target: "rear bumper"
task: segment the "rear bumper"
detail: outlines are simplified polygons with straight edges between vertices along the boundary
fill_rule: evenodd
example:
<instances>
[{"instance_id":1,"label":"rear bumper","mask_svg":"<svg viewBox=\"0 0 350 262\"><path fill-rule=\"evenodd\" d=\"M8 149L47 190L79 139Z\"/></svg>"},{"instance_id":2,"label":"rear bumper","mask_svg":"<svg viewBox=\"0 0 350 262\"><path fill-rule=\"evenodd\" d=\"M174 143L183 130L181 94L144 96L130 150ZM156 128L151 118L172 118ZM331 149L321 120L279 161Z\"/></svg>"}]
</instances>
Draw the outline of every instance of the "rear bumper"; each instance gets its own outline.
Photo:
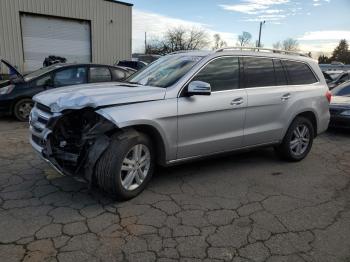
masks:
<instances>
[{"instance_id":1,"label":"rear bumper","mask_svg":"<svg viewBox=\"0 0 350 262\"><path fill-rule=\"evenodd\" d=\"M339 116L331 116L331 118L329 126L332 127L345 128L350 129L350 116L341 116L337 115Z\"/></svg>"}]
</instances>

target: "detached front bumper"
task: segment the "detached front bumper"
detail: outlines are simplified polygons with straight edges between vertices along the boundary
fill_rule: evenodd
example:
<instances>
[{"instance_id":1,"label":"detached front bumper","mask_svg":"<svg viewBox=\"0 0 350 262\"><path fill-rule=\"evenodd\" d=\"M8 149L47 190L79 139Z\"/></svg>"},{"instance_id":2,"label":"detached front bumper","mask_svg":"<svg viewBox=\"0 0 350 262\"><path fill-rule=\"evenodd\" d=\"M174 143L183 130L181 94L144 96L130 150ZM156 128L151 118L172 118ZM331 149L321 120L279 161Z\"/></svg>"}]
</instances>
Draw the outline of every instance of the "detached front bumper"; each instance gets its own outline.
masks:
<instances>
[{"instance_id":1,"label":"detached front bumper","mask_svg":"<svg viewBox=\"0 0 350 262\"><path fill-rule=\"evenodd\" d=\"M110 143L110 138L108 134L115 131L115 125L98 114L94 110L86 109L67 111L64 113L52 113L48 107L38 103L36 103L30 114L30 142L35 151L58 172L64 175L68 175L76 178L83 179L88 182L92 182L94 166L101 155L107 148Z\"/></svg>"},{"instance_id":2,"label":"detached front bumper","mask_svg":"<svg viewBox=\"0 0 350 262\"><path fill-rule=\"evenodd\" d=\"M59 117L61 114L57 113L53 114L48 107L37 103L33 108L30 115L29 119L30 129L30 134L29 141L33 148L40 156L44 161L48 163L58 172L64 176L64 173L59 166L53 159L50 159L50 144L49 137L52 132L49 125L54 119Z\"/></svg>"}]
</instances>

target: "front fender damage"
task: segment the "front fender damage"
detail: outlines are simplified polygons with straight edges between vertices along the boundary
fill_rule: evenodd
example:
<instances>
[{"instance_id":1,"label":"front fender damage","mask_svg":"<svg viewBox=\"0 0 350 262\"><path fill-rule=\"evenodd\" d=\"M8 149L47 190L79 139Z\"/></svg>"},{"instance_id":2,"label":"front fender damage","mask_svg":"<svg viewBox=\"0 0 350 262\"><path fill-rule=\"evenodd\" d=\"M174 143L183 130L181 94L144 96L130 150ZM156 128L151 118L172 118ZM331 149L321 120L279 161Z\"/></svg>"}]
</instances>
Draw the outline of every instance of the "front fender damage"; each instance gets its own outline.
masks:
<instances>
[{"instance_id":1,"label":"front fender damage","mask_svg":"<svg viewBox=\"0 0 350 262\"><path fill-rule=\"evenodd\" d=\"M49 122L49 127L51 131L46 140L45 146L42 153L44 157L52 163L63 174L82 178L89 183L90 187L93 180L93 175L95 164L107 148L110 143L110 136L119 129L116 125L95 112L93 109L72 110L65 113Z\"/></svg>"}]
</instances>

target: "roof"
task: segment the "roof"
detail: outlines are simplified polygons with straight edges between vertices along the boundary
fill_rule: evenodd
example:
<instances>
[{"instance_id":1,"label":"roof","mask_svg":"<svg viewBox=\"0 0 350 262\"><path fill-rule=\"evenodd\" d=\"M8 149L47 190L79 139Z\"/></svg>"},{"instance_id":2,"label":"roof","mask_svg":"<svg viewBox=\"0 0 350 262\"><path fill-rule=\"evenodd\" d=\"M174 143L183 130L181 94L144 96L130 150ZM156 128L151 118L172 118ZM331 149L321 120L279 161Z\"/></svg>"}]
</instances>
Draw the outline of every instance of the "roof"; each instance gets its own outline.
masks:
<instances>
[{"instance_id":1,"label":"roof","mask_svg":"<svg viewBox=\"0 0 350 262\"><path fill-rule=\"evenodd\" d=\"M106 1L115 3L123 5L130 6L132 7L133 5L134 4L130 3L114 0L104 0Z\"/></svg>"}]
</instances>

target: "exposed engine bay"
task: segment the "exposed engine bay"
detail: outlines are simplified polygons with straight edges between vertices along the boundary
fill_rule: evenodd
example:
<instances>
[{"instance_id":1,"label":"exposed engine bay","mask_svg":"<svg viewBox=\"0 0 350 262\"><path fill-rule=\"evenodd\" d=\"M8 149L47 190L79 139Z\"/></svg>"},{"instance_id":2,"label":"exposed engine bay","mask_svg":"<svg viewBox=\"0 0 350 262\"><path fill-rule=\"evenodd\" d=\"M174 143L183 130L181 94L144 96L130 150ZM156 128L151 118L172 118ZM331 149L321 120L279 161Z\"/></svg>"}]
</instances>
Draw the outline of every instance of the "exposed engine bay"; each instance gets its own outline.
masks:
<instances>
[{"instance_id":1,"label":"exposed engine bay","mask_svg":"<svg viewBox=\"0 0 350 262\"><path fill-rule=\"evenodd\" d=\"M45 140L42 155L64 174L73 176L82 177L91 184L92 180L93 170L96 162L109 145L110 141L110 137L117 129L115 125L98 114L91 108L76 110L70 110L57 117L50 119L47 126L51 131Z\"/></svg>"}]
</instances>

